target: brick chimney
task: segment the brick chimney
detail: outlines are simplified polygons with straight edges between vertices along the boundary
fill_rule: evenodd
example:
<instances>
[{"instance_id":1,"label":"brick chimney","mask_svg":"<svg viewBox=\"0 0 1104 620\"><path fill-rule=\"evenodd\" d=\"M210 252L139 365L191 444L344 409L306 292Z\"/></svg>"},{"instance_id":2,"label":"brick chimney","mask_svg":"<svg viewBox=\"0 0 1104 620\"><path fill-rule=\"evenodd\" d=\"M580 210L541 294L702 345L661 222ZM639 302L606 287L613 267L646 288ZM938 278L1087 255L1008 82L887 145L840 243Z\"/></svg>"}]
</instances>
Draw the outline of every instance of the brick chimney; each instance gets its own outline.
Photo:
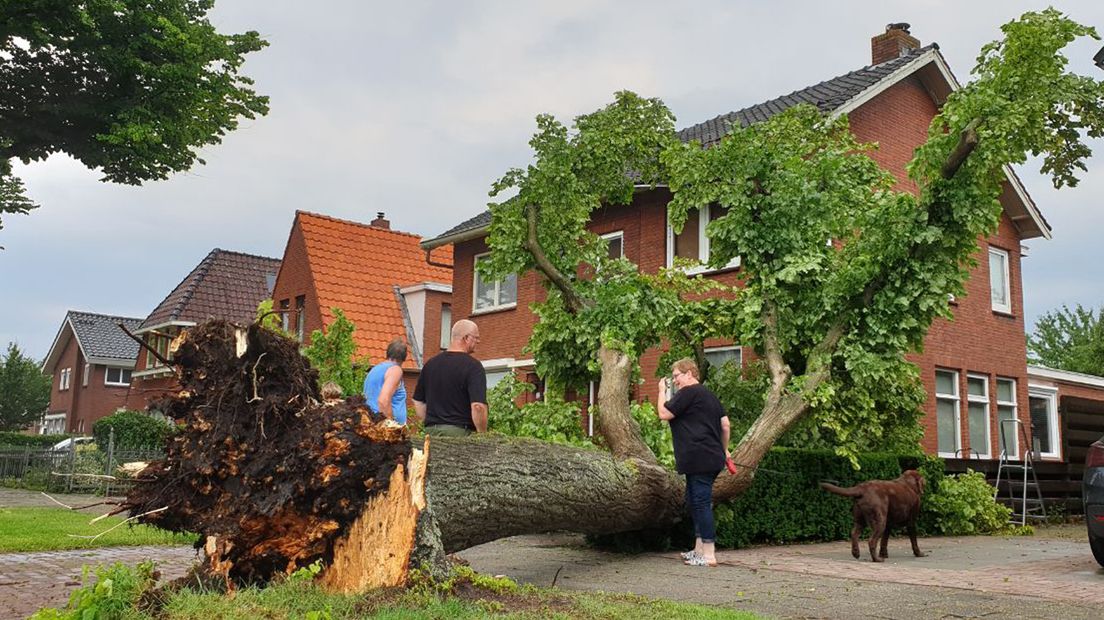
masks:
<instances>
[{"instance_id":1,"label":"brick chimney","mask_svg":"<svg viewBox=\"0 0 1104 620\"><path fill-rule=\"evenodd\" d=\"M906 23L893 23L887 25L885 33L871 38L872 58L872 64L877 65L898 58L909 50L920 48L920 41L909 34L910 25Z\"/></svg>"},{"instance_id":2,"label":"brick chimney","mask_svg":"<svg viewBox=\"0 0 1104 620\"><path fill-rule=\"evenodd\" d=\"M390 221L384 218L384 212L377 212L377 217L370 222L370 226L386 230L390 230Z\"/></svg>"}]
</instances>

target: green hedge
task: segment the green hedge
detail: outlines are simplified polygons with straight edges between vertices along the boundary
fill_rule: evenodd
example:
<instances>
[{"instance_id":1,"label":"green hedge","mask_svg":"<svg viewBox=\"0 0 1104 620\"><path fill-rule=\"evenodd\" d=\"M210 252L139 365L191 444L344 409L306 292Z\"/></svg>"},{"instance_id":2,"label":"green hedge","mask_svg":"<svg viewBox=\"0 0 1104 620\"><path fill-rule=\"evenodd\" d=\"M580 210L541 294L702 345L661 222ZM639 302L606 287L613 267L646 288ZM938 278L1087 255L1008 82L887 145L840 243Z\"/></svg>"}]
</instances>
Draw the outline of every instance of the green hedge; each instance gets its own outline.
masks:
<instances>
[{"instance_id":1,"label":"green hedge","mask_svg":"<svg viewBox=\"0 0 1104 620\"><path fill-rule=\"evenodd\" d=\"M65 434L37 435L29 435L17 432L0 432L0 446L29 446L37 448L48 448L73 435Z\"/></svg>"},{"instance_id":2,"label":"green hedge","mask_svg":"<svg viewBox=\"0 0 1104 620\"><path fill-rule=\"evenodd\" d=\"M101 448L106 450L109 444L111 429L114 428L114 445L130 448L145 447L164 447L166 438L173 432L173 427L163 420L140 411L124 410L98 420L93 426L93 435L97 443Z\"/></svg>"},{"instance_id":3,"label":"green hedge","mask_svg":"<svg viewBox=\"0 0 1104 620\"><path fill-rule=\"evenodd\" d=\"M774 543L834 540L848 536L852 526L851 500L827 492L819 488L819 481L830 481L840 486L851 486L868 479L892 479L900 475L901 467L898 456L885 454L869 454L859 456L860 470L856 471L848 460L828 451L775 448L762 460L754 484L736 499L717 506L715 510L718 544L723 547L742 547L752 543Z\"/></svg>"},{"instance_id":4,"label":"green hedge","mask_svg":"<svg viewBox=\"0 0 1104 620\"><path fill-rule=\"evenodd\" d=\"M734 500L715 506L718 547L737 548L758 543L784 543L839 540L848 537L852 526L851 500L819 489L819 481L829 481L840 486L850 486L869 479L894 479L905 469L919 469L928 481L926 492L937 490L944 477L942 459L920 455L866 454L859 457L860 470L854 470L850 461L829 451L774 447L761 462L753 486ZM687 519L672 528L590 537L591 543L630 552L688 546L692 541L691 525ZM932 517L923 513L919 528L923 532L935 533Z\"/></svg>"}]
</instances>

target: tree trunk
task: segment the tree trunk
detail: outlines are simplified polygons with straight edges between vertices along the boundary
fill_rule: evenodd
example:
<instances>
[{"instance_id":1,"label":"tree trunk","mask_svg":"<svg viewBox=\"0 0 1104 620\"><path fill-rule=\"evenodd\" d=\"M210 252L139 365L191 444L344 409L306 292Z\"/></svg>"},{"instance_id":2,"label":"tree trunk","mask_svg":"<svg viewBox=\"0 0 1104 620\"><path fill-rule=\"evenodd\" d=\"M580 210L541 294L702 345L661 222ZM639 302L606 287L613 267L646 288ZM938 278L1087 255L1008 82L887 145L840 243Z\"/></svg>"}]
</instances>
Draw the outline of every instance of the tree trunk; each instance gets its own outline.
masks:
<instances>
[{"instance_id":1,"label":"tree trunk","mask_svg":"<svg viewBox=\"0 0 1104 620\"><path fill-rule=\"evenodd\" d=\"M656 457L642 440L639 425L631 416L629 400L630 388L629 383L633 367L633 360L623 352L601 344L598 355L601 366L601 377L598 396L598 427L600 435L606 440L614 456L620 458L635 458L653 465L657 464Z\"/></svg>"}]
</instances>

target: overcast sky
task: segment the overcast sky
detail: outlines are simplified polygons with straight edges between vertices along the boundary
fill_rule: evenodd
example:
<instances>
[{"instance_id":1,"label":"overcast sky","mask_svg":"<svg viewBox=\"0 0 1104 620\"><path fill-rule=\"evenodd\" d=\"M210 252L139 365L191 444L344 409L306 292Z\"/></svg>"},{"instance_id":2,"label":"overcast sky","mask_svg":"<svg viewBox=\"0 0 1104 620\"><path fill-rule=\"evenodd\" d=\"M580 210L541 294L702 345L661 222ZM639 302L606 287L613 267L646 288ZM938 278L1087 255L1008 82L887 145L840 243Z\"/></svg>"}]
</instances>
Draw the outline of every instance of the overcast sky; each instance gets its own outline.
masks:
<instances>
[{"instance_id":1,"label":"overcast sky","mask_svg":"<svg viewBox=\"0 0 1104 620\"><path fill-rule=\"evenodd\" d=\"M866 2L702 1L404 2L253 0L219 0L211 20L224 32L258 30L271 46L248 57L244 70L271 99L270 115L245 123L220 145L204 150L207 166L137 188L100 183L97 174L62 155L15 169L41 207L27 216L6 216L0 240L0 347L13 340L37 359L45 355L68 308L144 318L212 248L281 257L296 208L364 222L383 210L394 228L432 237L485 209L490 183L509 167L527 164L534 115L547 111L565 120L603 105L621 88L664 99L682 127L777 96L861 67L870 63L870 38L891 22L909 22L923 45L936 41L959 79L966 79L980 45L999 37L999 26L1041 2L888 1ZM1019 169L1021 178L1053 228L1053 241L1031 240L1023 268L1027 322L1059 304L1104 305L1104 143L1096 143L1098 154L1079 187L1055 192L1035 165ZM1056 3L1078 21L1104 29L1104 1ZM1090 59L1101 43L1085 42L1067 50L1077 71L1104 78Z\"/></svg>"}]
</instances>

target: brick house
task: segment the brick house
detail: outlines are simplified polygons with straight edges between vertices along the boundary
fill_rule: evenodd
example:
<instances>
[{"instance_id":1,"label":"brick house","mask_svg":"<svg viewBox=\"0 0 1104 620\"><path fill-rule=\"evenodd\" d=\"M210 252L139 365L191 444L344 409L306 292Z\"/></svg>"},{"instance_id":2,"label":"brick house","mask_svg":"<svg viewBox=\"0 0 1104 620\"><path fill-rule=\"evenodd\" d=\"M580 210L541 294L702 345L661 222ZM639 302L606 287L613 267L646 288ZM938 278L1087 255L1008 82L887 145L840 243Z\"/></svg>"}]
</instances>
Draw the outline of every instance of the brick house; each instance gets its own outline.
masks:
<instances>
[{"instance_id":1,"label":"brick house","mask_svg":"<svg viewBox=\"0 0 1104 620\"><path fill-rule=\"evenodd\" d=\"M929 397L924 406L924 451L950 458L966 455L988 460L997 459L1001 449L1000 420L1017 420L1029 428L1039 374L1029 374L1027 367L1021 271L1022 242L1037 238L1050 239L1050 228L1011 169L1006 169L1006 181L1001 201L1004 211L998 230L991 237L978 239L977 264L966 283L967 295L953 302L954 321L939 319L932 326L922 353L908 356L918 366ZM731 126L756 124L800 102L815 105L825 114L847 114L857 140L880 145L870 156L898 179L898 190L917 191L904 170L915 148L925 141L929 123L946 97L959 86L936 45L923 46L904 29L888 26L886 33L873 37L871 65L774 99L688 127L678 134L684 140L698 139L705 147L718 142ZM477 354L488 369L489 383L516 369L532 369L532 361L522 354L536 319L528 307L544 295L539 276L533 273L499 282L484 282L473 268L489 251L485 241L491 214L486 211L421 244L428 250L452 245L454 254L454 318L470 318L479 324L482 338ZM641 188L630 206L601 207L592 217L590 229L609 240L611 253L628 258L648 273L672 264L674 256L703 260L709 256L709 242L704 232L710 216L707 210L691 215L681 234L675 235L666 223L666 205L671 198L666 188ZM707 341L707 356L714 362L734 359L743 362L748 354L736 342ZM643 378L655 377L660 351L651 349L640 358ZM729 284L738 283L737 264L725 269L700 272ZM1061 461L1061 452L1042 453L1042 458ZM1023 441L1015 440L1007 447L1015 455ZM1104 390L1097 390L1095 398L1104 402Z\"/></svg>"},{"instance_id":2,"label":"brick house","mask_svg":"<svg viewBox=\"0 0 1104 620\"><path fill-rule=\"evenodd\" d=\"M120 322L132 331L141 323L141 319L69 310L42 365L42 371L53 377L49 407L43 421L34 430L43 434L67 433L88 434L96 421L126 406L129 386L140 347L117 326Z\"/></svg>"},{"instance_id":3,"label":"brick house","mask_svg":"<svg viewBox=\"0 0 1104 620\"><path fill-rule=\"evenodd\" d=\"M382 212L368 225L297 210L295 215L272 296L275 310L283 310L284 328L308 345L312 331L327 329L335 319L332 309L339 308L355 326L356 357L367 357L374 363L382 361L387 345L396 338L408 344L409 354L403 368L407 391L412 394L419 370L428 358L447 347L452 317L452 251L448 246L431 252L420 249L420 236L391 229Z\"/></svg>"},{"instance_id":4,"label":"brick house","mask_svg":"<svg viewBox=\"0 0 1104 620\"><path fill-rule=\"evenodd\" d=\"M215 248L136 326L135 334L141 337L148 348L138 353L130 393L127 400L128 408L144 410L151 401L178 387L173 371L147 349L153 349L169 360L169 344L180 332L205 320L213 318L248 324L255 319L258 305L270 296L281 262L277 259Z\"/></svg>"}]
</instances>

